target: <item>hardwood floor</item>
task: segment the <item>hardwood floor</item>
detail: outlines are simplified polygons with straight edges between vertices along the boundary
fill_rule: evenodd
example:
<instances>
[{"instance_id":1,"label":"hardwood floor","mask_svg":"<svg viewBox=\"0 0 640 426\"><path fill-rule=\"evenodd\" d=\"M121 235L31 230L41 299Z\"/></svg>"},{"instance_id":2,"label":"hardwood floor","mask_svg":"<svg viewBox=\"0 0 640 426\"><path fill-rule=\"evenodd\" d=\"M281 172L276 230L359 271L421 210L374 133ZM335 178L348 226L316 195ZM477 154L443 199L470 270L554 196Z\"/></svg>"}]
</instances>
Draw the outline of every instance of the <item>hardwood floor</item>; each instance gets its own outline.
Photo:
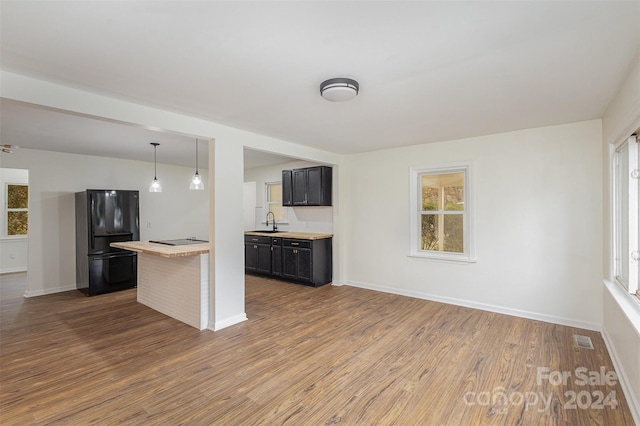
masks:
<instances>
[{"instance_id":1,"label":"hardwood floor","mask_svg":"<svg viewBox=\"0 0 640 426\"><path fill-rule=\"evenodd\" d=\"M249 320L217 332L202 332L136 303L136 289L88 298L76 291L26 299L16 289L23 274L0 275L0 424L5 425L163 424L218 425L290 424L295 425L343 424L348 425L445 425L494 424L633 425L633 420L619 385L583 385L575 370L580 367L596 372L614 370L600 333L351 287L324 286L316 289L247 275L246 310ZM596 349L577 348L573 341L574 332L590 336ZM600 391L604 397L614 391L618 407L599 406ZM571 372L566 385L550 383L562 372ZM538 380L538 368L548 367L551 380ZM571 391L579 395L571 409Z\"/></svg>"}]
</instances>

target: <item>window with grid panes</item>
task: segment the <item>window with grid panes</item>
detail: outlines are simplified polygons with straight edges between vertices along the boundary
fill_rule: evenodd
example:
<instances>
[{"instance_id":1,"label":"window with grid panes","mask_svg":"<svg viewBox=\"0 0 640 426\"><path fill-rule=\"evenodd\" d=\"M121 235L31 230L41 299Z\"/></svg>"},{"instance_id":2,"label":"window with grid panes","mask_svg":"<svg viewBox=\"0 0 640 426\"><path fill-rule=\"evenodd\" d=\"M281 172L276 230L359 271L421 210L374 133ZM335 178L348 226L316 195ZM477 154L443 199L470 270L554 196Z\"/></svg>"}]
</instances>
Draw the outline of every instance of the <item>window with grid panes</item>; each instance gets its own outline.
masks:
<instances>
[{"instance_id":1,"label":"window with grid panes","mask_svg":"<svg viewBox=\"0 0 640 426\"><path fill-rule=\"evenodd\" d=\"M416 167L411 169L412 196L411 239L411 256L446 260L474 261L471 213L471 163L456 163L456 164Z\"/></svg>"},{"instance_id":2,"label":"window with grid panes","mask_svg":"<svg viewBox=\"0 0 640 426\"><path fill-rule=\"evenodd\" d=\"M6 236L28 235L28 185L18 184L7 184L6 189L6 225L7 223Z\"/></svg>"},{"instance_id":3,"label":"window with grid panes","mask_svg":"<svg viewBox=\"0 0 640 426\"><path fill-rule=\"evenodd\" d=\"M287 216L286 208L282 206L282 182L271 182L265 184L266 188L266 212L273 212L275 217L276 222L281 223L286 222Z\"/></svg>"}]
</instances>

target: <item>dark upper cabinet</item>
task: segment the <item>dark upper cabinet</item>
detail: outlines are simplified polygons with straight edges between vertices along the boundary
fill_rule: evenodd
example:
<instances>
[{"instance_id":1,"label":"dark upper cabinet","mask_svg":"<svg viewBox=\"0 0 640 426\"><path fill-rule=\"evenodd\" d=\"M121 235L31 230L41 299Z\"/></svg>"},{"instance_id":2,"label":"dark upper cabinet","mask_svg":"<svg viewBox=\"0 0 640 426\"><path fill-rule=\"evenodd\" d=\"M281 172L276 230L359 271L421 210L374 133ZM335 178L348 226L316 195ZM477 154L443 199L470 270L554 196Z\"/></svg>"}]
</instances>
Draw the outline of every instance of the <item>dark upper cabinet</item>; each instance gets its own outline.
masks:
<instances>
[{"instance_id":1,"label":"dark upper cabinet","mask_svg":"<svg viewBox=\"0 0 640 426\"><path fill-rule=\"evenodd\" d=\"M283 190L282 198L282 202L283 206L293 206L292 189L292 176L293 170L282 170L282 192Z\"/></svg>"},{"instance_id":2,"label":"dark upper cabinet","mask_svg":"<svg viewBox=\"0 0 640 426\"><path fill-rule=\"evenodd\" d=\"M283 201L284 206L332 206L332 168L325 166L318 166L316 167L288 170L283 170L282 175Z\"/></svg>"},{"instance_id":3,"label":"dark upper cabinet","mask_svg":"<svg viewBox=\"0 0 640 426\"><path fill-rule=\"evenodd\" d=\"M328 167L314 167L307 169L307 205L316 206L331 205L331 188L332 184L331 175L332 169Z\"/></svg>"},{"instance_id":4,"label":"dark upper cabinet","mask_svg":"<svg viewBox=\"0 0 640 426\"><path fill-rule=\"evenodd\" d=\"M296 169L292 171L292 200L294 206L302 206L306 205L307 181L307 169Z\"/></svg>"}]
</instances>

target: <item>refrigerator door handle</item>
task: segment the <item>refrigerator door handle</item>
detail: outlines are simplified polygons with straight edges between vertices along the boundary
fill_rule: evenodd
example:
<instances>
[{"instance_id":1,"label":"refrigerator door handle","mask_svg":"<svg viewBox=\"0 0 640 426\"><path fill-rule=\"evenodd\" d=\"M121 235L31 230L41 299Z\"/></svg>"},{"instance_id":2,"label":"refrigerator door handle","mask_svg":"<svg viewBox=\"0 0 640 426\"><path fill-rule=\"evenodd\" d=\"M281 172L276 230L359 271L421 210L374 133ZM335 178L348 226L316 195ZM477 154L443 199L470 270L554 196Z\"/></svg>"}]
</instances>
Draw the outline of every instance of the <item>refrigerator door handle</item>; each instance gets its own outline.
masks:
<instances>
[{"instance_id":1,"label":"refrigerator door handle","mask_svg":"<svg viewBox=\"0 0 640 426\"><path fill-rule=\"evenodd\" d=\"M96 255L92 256L93 259L108 259L124 257L128 257L137 255L137 253L133 252L128 252L124 253L110 254L100 255Z\"/></svg>"},{"instance_id":2,"label":"refrigerator door handle","mask_svg":"<svg viewBox=\"0 0 640 426\"><path fill-rule=\"evenodd\" d=\"M94 229L93 218L93 214L89 214L90 226L90 233L91 249L95 249L95 242ZM90 201L90 212L93 213L95 204L93 194L89 193Z\"/></svg>"}]
</instances>

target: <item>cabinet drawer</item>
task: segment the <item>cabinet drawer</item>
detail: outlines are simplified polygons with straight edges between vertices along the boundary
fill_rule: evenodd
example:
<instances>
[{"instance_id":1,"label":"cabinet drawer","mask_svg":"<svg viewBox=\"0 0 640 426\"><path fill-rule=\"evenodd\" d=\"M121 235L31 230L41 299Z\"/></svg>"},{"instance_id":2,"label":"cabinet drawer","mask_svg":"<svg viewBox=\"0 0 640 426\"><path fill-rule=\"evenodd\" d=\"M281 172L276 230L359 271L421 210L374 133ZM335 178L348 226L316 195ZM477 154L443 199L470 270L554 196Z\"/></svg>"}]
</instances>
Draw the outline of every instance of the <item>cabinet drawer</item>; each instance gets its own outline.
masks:
<instances>
[{"instance_id":1,"label":"cabinet drawer","mask_svg":"<svg viewBox=\"0 0 640 426\"><path fill-rule=\"evenodd\" d=\"M308 240L288 239L283 239L283 245L286 247L310 248L312 248L312 241Z\"/></svg>"},{"instance_id":2,"label":"cabinet drawer","mask_svg":"<svg viewBox=\"0 0 640 426\"><path fill-rule=\"evenodd\" d=\"M266 244L271 244L271 237L267 236L266 236L245 235L245 243Z\"/></svg>"}]
</instances>

